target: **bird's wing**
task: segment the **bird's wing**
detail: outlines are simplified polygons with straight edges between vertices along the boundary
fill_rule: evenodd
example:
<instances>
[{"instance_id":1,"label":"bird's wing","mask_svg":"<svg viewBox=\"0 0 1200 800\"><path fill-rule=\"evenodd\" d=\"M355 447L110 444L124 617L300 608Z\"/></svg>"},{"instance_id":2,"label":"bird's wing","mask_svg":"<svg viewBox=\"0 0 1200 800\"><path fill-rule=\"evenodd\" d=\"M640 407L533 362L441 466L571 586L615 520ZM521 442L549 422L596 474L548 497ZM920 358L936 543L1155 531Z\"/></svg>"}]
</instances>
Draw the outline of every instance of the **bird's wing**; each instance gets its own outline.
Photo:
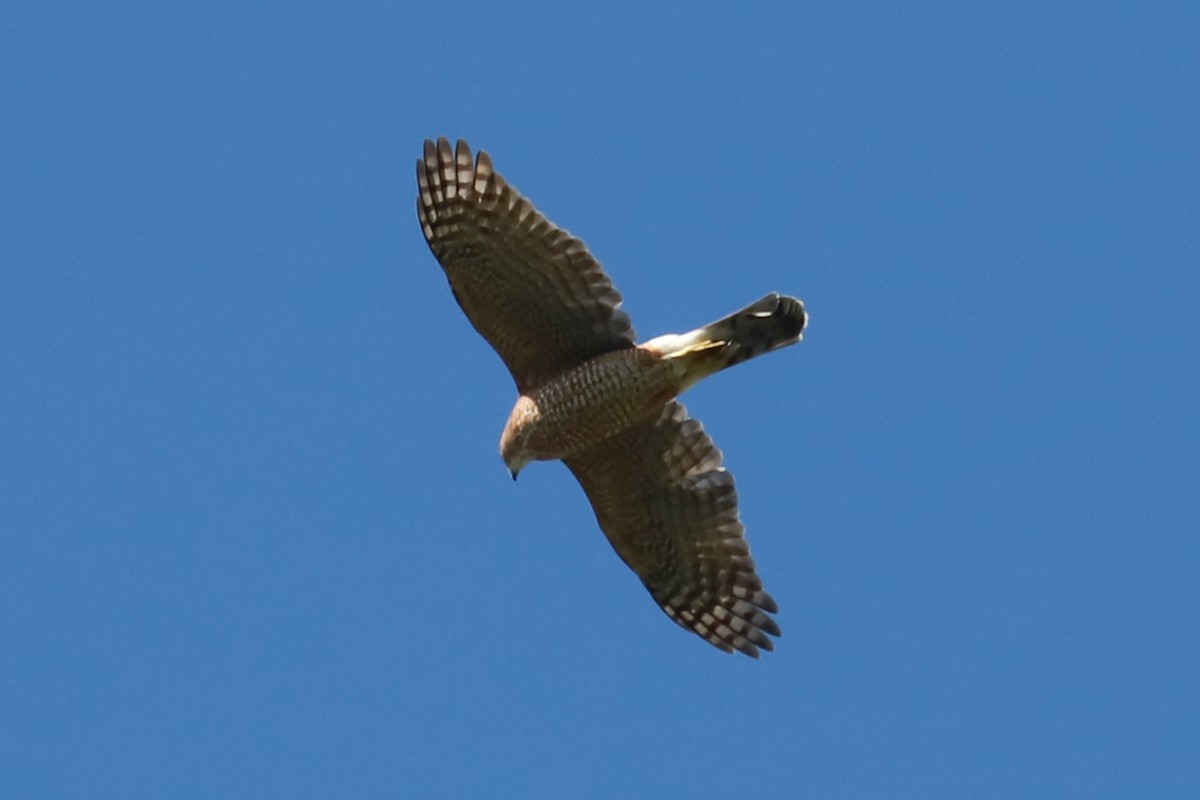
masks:
<instances>
[{"instance_id":1,"label":"bird's wing","mask_svg":"<svg viewBox=\"0 0 1200 800\"><path fill-rule=\"evenodd\" d=\"M721 466L722 456L697 420L689 418L683 406L672 400L659 415L564 460L586 492L601 527L619 556L631 567L669 617L727 653L736 650L757 658L760 649L774 649L768 634L778 636L781 631L769 614L778 611L774 600L764 590L739 522L737 496L732 476Z\"/></svg>"},{"instance_id":2,"label":"bird's wing","mask_svg":"<svg viewBox=\"0 0 1200 800\"><path fill-rule=\"evenodd\" d=\"M474 327L496 349L522 392L596 355L634 345L634 334L628 315L620 309L621 298L606 274L581 241L553 225L493 169L489 156L482 150L474 160L466 142L459 140L453 152L446 138L424 143L424 157L416 163L419 189L417 209L424 236L447 275L453 294Z\"/></svg>"}]
</instances>

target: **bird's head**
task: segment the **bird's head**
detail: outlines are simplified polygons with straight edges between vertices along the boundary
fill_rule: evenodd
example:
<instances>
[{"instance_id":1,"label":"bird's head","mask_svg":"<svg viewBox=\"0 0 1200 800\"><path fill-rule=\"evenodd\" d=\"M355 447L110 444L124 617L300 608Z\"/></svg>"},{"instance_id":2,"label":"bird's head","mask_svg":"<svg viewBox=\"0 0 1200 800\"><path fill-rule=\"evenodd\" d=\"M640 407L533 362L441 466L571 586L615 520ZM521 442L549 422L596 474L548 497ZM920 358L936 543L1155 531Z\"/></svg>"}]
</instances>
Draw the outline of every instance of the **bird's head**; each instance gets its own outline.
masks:
<instances>
[{"instance_id":1,"label":"bird's head","mask_svg":"<svg viewBox=\"0 0 1200 800\"><path fill-rule=\"evenodd\" d=\"M538 409L535 402L527 396L523 395L517 401L502 433L500 441L500 453L505 464L514 480L525 465L535 458L528 448L528 441L539 417Z\"/></svg>"}]
</instances>

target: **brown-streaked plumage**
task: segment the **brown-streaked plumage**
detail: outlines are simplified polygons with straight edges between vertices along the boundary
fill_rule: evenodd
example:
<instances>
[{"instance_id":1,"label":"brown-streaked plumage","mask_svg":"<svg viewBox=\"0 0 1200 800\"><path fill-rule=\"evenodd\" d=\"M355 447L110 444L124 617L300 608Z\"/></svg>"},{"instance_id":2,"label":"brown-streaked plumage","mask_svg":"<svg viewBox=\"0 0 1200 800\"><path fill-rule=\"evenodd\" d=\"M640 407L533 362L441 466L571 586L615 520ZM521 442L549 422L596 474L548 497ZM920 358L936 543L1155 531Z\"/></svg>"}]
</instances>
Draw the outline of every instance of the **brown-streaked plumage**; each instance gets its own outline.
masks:
<instances>
[{"instance_id":1,"label":"brown-streaked plumage","mask_svg":"<svg viewBox=\"0 0 1200 800\"><path fill-rule=\"evenodd\" d=\"M473 156L466 142L425 141L423 158L417 162L419 221L428 244L447 275L454 296L476 330L493 346L512 374L520 395L501 436L501 454L514 478L528 461L562 459L580 482L610 543L672 620L723 650L757 657L781 632L770 614L777 611L775 600L764 590L743 534L733 477L721 466L722 456L702 428L674 398L702 378L740 362L799 341L808 318L800 300L772 293L734 314L685 334L667 334L638 345L617 290L581 241L553 225L495 171L486 152Z\"/></svg>"}]
</instances>

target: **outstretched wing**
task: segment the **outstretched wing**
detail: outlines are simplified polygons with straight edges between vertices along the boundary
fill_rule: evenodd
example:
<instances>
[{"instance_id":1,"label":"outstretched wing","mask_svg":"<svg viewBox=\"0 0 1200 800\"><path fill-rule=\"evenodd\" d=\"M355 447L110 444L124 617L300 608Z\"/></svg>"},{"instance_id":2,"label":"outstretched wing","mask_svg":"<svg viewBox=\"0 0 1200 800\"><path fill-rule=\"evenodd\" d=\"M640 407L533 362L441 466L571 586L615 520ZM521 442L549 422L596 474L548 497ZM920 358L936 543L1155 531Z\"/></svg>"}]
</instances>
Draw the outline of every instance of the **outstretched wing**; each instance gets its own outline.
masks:
<instances>
[{"instance_id":1,"label":"outstretched wing","mask_svg":"<svg viewBox=\"0 0 1200 800\"><path fill-rule=\"evenodd\" d=\"M603 270L581 241L553 225L493 169L489 156L481 151L473 162L468 144L460 139L454 152L444 137L435 144L426 139L423 159L417 162L419 220L427 242L446 273L456 299L477 331L495 348L522 392L557 374L596 355L635 345L630 319L619 307L622 299Z\"/></svg>"},{"instance_id":2,"label":"outstretched wing","mask_svg":"<svg viewBox=\"0 0 1200 800\"><path fill-rule=\"evenodd\" d=\"M586 492L601 527L619 556L636 572L659 605L673 620L728 653L736 650L757 658L760 649L773 650L769 635L780 636L780 630L769 614L778 611L774 600L764 591L739 522L734 478L721 466L722 456L697 420L689 418L683 406L672 400L659 415L564 460Z\"/></svg>"}]
</instances>

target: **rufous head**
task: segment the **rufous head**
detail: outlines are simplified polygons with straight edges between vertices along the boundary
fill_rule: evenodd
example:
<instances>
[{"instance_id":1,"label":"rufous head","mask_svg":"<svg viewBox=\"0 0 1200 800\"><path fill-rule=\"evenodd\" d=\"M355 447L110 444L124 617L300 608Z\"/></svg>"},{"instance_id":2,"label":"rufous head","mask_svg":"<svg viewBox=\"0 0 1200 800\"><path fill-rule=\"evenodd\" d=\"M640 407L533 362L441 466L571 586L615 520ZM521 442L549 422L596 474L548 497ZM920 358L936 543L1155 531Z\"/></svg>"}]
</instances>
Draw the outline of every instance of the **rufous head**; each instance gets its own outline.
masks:
<instances>
[{"instance_id":1,"label":"rufous head","mask_svg":"<svg viewBox=\"0 0 1200 800\"><path fill-rule=\"evenodd\" d=\"M500 454L514 481L521 470L529 461L534 460L534 456L528 449L528 440L540 415L536 404L529 396L521 395L515 404L500 438Z\"/></svg>"}]
</instances>

